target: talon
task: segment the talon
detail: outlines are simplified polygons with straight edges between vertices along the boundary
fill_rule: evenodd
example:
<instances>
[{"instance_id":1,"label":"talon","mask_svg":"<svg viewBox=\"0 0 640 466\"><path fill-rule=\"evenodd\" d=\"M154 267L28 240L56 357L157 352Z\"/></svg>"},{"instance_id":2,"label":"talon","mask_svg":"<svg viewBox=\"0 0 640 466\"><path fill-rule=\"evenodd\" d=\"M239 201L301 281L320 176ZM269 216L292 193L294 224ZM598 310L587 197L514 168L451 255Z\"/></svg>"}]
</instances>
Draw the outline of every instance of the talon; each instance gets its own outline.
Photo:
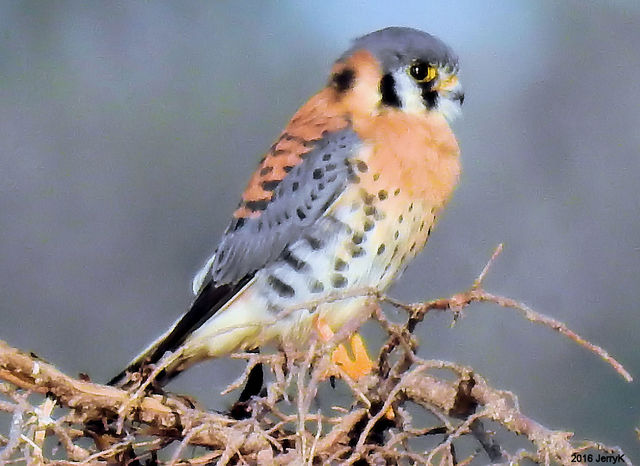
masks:
<instances>
[{"instance_id":1,"label":"talon","mask_svg":"<svg viewBox=\"0 0 640 466\"><path fill-rule=\"evenodd\" d=\"M353 358L350 357L343 343L335 349L332 355L332 360L336 365L340 367L354 380L358 380L371 372L374 365L368 354L362 338L357 332L350 338L350 342Z\"/></svg>"},{"instance_id":2,"label":"talon","mask_svg":"<svg viewBox=\"0 0 640 466\"><path fill-rule=\"evenodd\" d=\"M362 338L359 333L355 333L350 339L351 352L353 357L350 356L344 344L340 344L336 347L331 356L332 362L343 369L355 382L372 371L374 364L369 356ZM319 317L314 320L314 326L321 340L327 342L333 337L334 333L324 318ZM327 373L325 377L332 377L339 374Z\"/></svg>"}]
</instances>

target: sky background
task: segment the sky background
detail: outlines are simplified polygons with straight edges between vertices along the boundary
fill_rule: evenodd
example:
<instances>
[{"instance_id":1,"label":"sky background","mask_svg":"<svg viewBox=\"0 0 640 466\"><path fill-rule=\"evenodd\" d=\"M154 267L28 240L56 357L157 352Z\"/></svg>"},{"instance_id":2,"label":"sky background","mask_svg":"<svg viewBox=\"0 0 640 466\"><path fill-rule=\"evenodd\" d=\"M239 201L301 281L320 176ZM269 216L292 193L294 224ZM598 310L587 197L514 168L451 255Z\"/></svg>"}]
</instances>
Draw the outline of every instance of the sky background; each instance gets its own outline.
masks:
<instances>
[{"instance_id":1,"label":"sky background","mask_svg":"<svg viewBox=\"0 0 640 466\"><path fill-rule=\"evenodd\" d=\"M97 382L110 378L189 306L191 277L215 248L254 166L298 107L326 83L328 68L355 37L389 25L412 26L431 32L449 43L461 57L461 79L466 91L464 117L453 124L461 147L464 170L460 185L425 249L389 294L410 301L450 295L469 286L499 242L506 248L486 280L486 289L518 299L562 321L618 358L640 380L640 130L640 4L634 1L504 1L266 2L239 2L0 2L0 339L36 353L70 374L86 372ZM628 384L597 357L554 332L492 305L473 305L453 329L448 316L429 316L418 329L422 355L471 365L495 386L517 392L523 411L550 428L574 430L578 436L621 446L632 460L640 461L640 446L632 430L640 424L639 382ZM225 406L217 393L240 373L239 364L224 360L203 364L176 380L170 389L194 394L212 408Z\"/></svg>"}]
</instances>

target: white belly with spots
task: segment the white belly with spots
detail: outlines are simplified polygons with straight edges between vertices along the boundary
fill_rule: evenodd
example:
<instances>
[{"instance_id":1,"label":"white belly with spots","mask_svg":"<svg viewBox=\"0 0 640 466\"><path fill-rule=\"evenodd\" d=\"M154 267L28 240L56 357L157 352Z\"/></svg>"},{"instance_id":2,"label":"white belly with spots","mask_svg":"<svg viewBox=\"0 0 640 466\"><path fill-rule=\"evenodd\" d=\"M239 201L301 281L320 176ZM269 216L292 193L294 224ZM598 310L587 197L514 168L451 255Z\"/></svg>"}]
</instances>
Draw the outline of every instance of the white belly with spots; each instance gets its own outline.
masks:
<instances>
[{"instance_id":1,"label":"white belly with spots","mask_svg":"<svg viewBox=\"0 0 640 466\"><path fill-rule=\"evenodd\" d=\"M280 259L257 274L256 291L272 315L288 314L276 323L274 328L264 331L262 339L269 339L279 335L287 335L291 339L306 340L311 325L310 320L315 313L319 313L335 331L354 317L365 305L365 298L336 300L339 296L352 297L371 289L384 290L397 278L409 261L423 248L434 221L434 215L431 208L417 202L405 206L404 210L393 209L397 202L385 210L386 204L369 196L364 203L361 192L351 196L345 196L331 210L328 216L320 220L313 232L297 241L288 248Z\"/></svg>"},{"instance_id":2,"label":"white belly with spots","mask_svg":"<svg viewBox=\"0 0 640 466\"><path fill-rule=\"evenodd\" d=\"M317 222L312 230L288 247L276 261L256 273L253 282L206 325L195 332L187 346L195 348L205 347L210 357L262 345L270 341L284 339L288 343L305 344L312 330L314 316L321 316L335 332L365 309L367 297L353 297L372 289L384 291L403 270L406 265L424 246L434 221L432 209L421 202L405 203L393 202L393 194L382 200L355 189L352 194L341 197L328 214Z\"/></svg>"}]
</instances>

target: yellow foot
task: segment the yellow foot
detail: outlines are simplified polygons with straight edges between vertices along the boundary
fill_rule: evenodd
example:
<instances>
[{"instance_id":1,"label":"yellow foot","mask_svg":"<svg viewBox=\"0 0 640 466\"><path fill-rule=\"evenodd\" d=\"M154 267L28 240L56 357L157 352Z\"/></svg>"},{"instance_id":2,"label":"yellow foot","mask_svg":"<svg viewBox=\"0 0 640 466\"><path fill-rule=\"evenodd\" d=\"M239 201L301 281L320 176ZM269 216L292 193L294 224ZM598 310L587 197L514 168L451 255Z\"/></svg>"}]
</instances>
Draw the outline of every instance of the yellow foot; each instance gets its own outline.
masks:
<instances>
[{"instance_id":1,"label":"yellow foot","mask_svg":"<svg viewBox=\"0 0 640 466\"><path fill-rule=\"evenodd\" d=\"M374 365L368 354L362 338L357 332L350 338L350 342L353 358L350 357L344 345L340 344L332 354L332 360L336 365L340 367L354 380L358 380L362 377L370 373Z\"/></svg>"},{"instance_id":2,"label":"yellow foot","mask_svg":"<svg viewBox=\"0 0 640 466\"><path fill-rule=\"evenodd\" d=\"M374 364L369 356L362 338L357 331L350 339L351 350L353 358L348 354L347 350L343 344L338 345L331 355L332 362L342 369L355 382L372 371ZM325 342L329 341L333 337L334 333L325 320L318 317L315 321L315 327L321 339ZM391 421L396 417L394 411L391 406L385 413L385 417ZM324 375L327 377L338 375L331 371ZM365 401L370 404L366 398Z\"/></svg>"},{"instance_id":3,"label":"yellow foot","mask_svg":"<svg viewBox=\"0 0 640 466\"><path fill-rule=\"evenodd\" d=\"M332 354L331 359L338 367L342 368L351 379L357 380L370 373L374 365L368 354L362 337L356 332L350 339L351 352L353 357L349 355L344 344L338 345ZM328 341L333 337L334 333L323 318L319 318L314 322L320 338L324 341Z\"/></svg>"}]
</instances>

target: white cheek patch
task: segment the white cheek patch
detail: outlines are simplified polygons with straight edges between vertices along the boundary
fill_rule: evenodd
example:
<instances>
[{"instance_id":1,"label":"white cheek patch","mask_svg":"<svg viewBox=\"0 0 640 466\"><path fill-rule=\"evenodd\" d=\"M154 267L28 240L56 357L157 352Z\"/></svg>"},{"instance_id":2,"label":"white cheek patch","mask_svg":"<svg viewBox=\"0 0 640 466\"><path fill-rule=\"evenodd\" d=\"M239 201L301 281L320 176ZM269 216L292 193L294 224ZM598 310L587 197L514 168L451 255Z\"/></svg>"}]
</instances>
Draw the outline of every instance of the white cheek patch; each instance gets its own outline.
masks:
<instances>
[{"instance_id":1,"label":"white cheek patch","mask_svg":"<svg viewBox=\"0 0 640 466\"><path fill-rule=\"evenodd\" d=\"M395 85L395 90L402 105L402 110L408 113L419 114L424 114L426 108L422 95L422 91L418 84L403 70L396 70L393 74ZM444 94L439 93L437 103L437 107L433 110L442 114L448 121L452 121L461 115L461 105L459 101L451 98L455 95L462 89L459 83Z\"/></svg>"},{"instance_id":2,"label":"white cheek patch","mask_svg":"<svg viewBox=\"0 0 640 466\"><path fill-rule=\"evenodd\" d=\"M425 110L425 106L421 94L421 90L414 80L402 69L393 72L393 77L395 81L395 90L401 102L403 110L408 113L422 114Z\"/></svg>"},{"instance_id":3,"label":"white cheek patch","mask_svg":"<svg viewBox=\"0 0 640 466\"><path fill-rule=\"evenodd\" d=\"M450 122L460 116L462 112L462 105L459 99L459 95L463 94L461 85L455 76L445 74L444 77L445 81L450 81L452 78L455 79L455 85L451 87L447 86L444 88L447 90L440 94L438 101L437 111L438 111Z\"/></svg>"},{"instance_id":4,"label":"white cheek patch","mask_svg":"<svg viewBox=\"0 0 640 466\"><path fill-rule=\"evenodd\" d=\"M437 109L446 119L450 122L454 120L460 116L462 112L461 110L461 106L458 100L452 100L445 97L441 97L438 104Z\"/></svg>"}]
</instances>

